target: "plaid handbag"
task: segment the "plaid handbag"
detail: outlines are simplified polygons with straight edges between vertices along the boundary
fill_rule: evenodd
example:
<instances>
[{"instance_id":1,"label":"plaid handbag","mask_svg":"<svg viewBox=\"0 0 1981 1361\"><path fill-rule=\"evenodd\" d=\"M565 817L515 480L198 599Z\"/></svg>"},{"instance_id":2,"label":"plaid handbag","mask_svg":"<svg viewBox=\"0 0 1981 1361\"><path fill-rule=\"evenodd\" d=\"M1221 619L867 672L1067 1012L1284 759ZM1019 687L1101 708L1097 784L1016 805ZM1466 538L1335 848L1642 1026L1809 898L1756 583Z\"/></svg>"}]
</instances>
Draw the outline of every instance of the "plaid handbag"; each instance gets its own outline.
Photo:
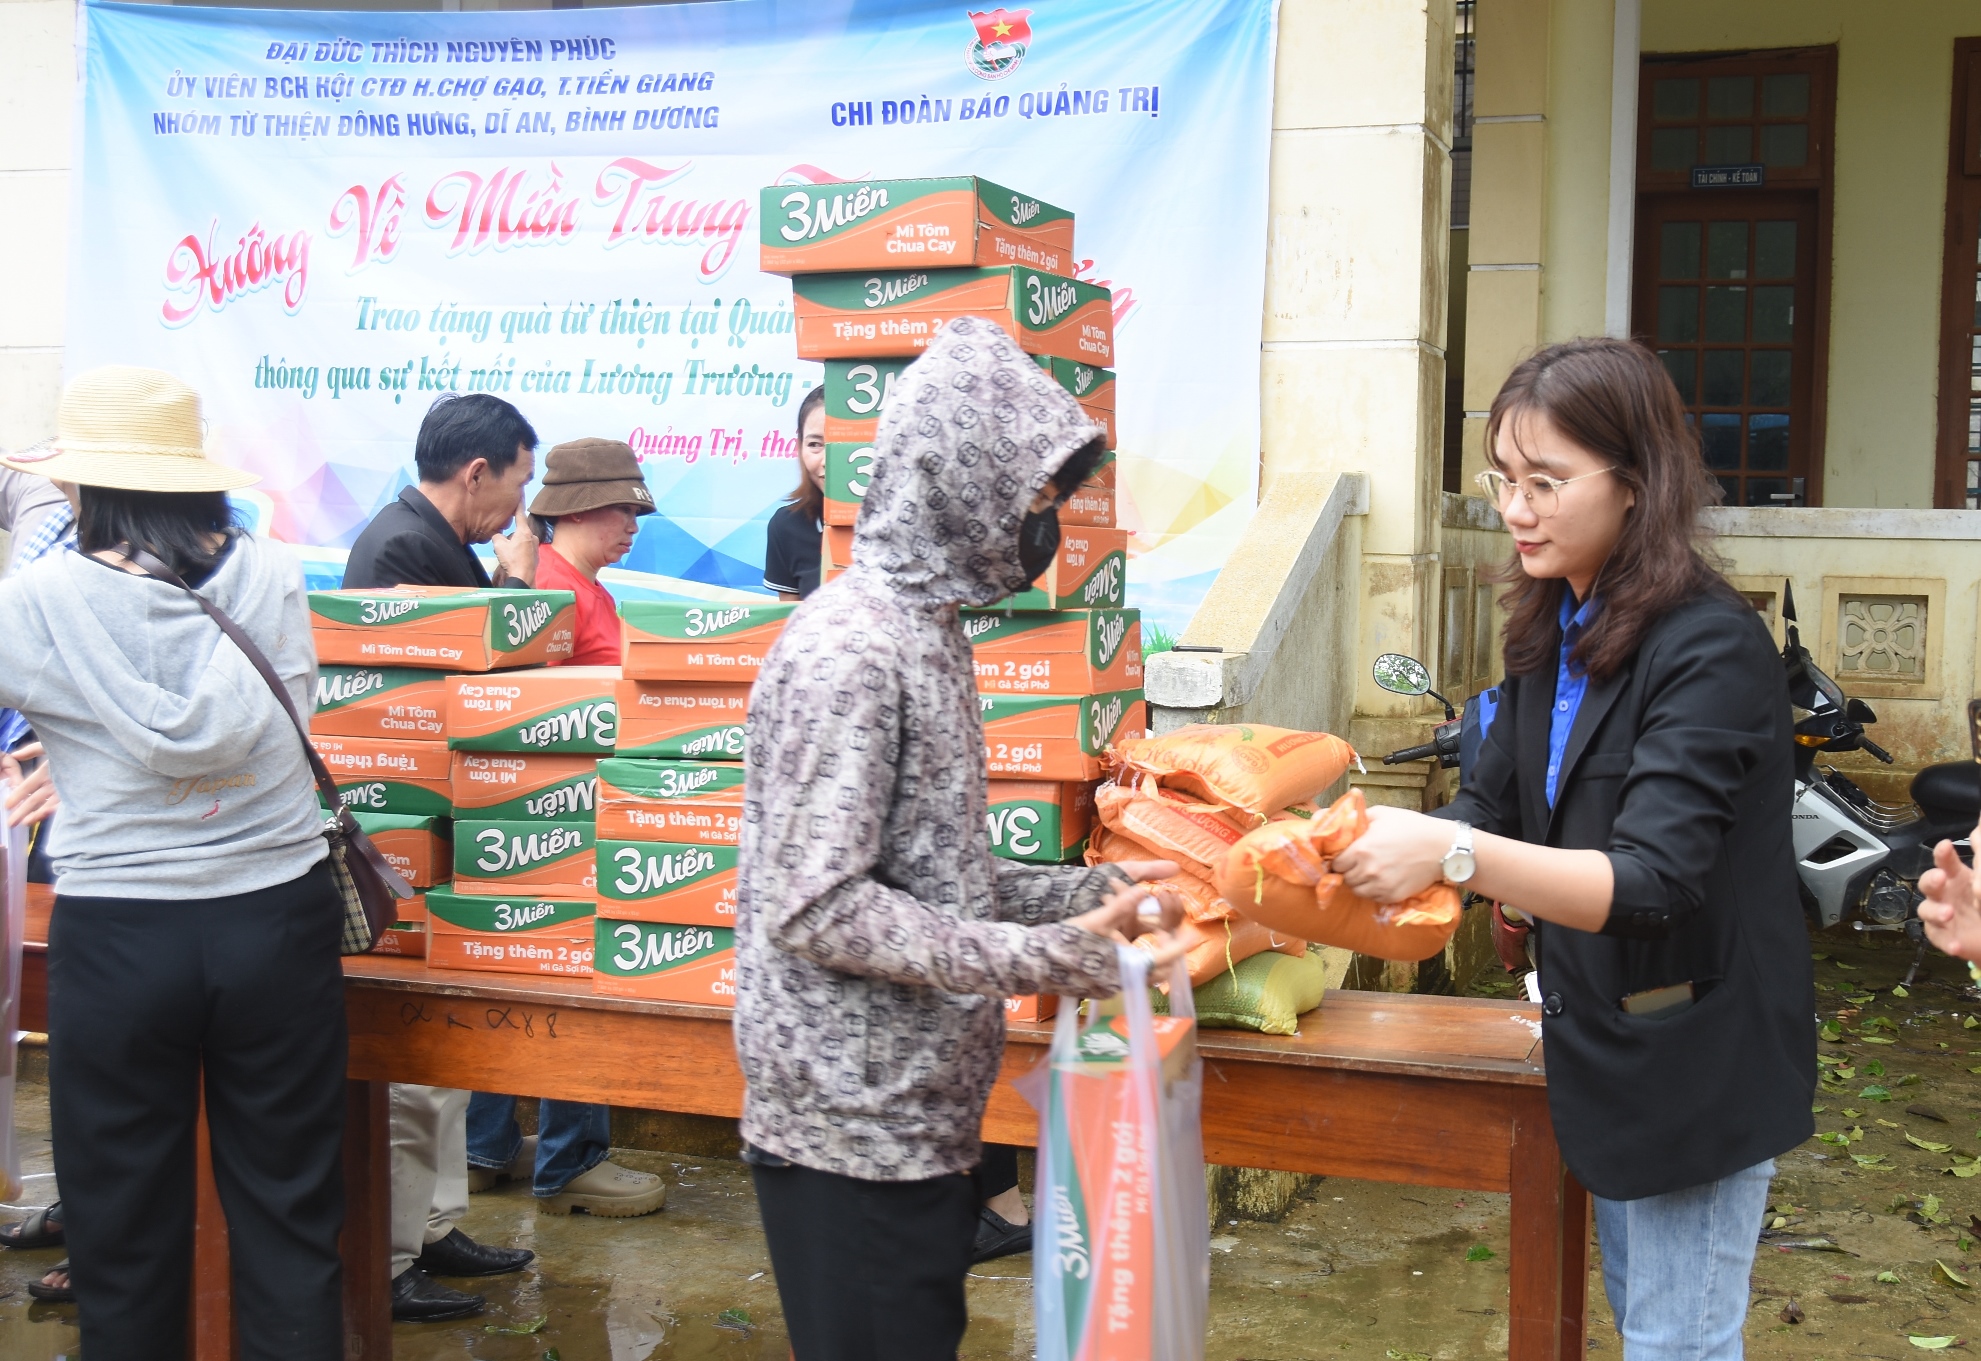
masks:
<instances>
[{"instance_id":1,"label":"plaid handbag","mask_svg":"<svg viewBox=\"0 0 1981 1361\"><path fill-rule=\"evenodd\" d=\"M153 577L184 590L219 627L258 671L296 727L319 791L333 812L324 829L332 874L343 904L342 954L367 954L396 919L398 900L412 896L412 886L386 862L342 802L331 775L309 741L307 728L283 683L264 654L226 614L187 585L158 557L122 542L114 550Z\"/></svg>"}]
</instances>

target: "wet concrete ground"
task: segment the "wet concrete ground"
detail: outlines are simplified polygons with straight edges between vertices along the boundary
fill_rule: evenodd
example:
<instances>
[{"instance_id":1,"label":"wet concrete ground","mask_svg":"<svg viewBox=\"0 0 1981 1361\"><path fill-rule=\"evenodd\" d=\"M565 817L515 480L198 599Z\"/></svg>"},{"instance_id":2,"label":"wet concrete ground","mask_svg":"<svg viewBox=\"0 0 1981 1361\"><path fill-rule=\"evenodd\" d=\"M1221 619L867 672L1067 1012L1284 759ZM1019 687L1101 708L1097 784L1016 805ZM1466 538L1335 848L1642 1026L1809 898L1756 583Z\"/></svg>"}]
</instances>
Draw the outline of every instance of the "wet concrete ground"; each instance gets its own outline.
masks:
<instances>
[{"instance_id":1,"label":"wet concrete ground","mask_svg":"<svg viewBox=\"0 0 1981 1361\"><path fill-rule=\"evenodd\" d=\"M1820 1004L1837 1037L1820 1043L1829 1077L1816 1102L1823 1136L1784 1156L1771 1199L1773 1234L1756 1259L1747 1329L1748 1355L1768 1361L1839 1361L1981 1351L1981 1176L1957 1176L1981 1155L1981 1067L1981 1003L1966 993L1964 970L1938 958L1904 998L1892 994L1913 953L1890 939L1826 936L1813 941ZM398 1361L784 1361L788 1348L745 1168L735 1163L626 1151L620 1160L668 1174L673 1188L665 1212L633 1222L538 1216L526 1189L510 1187L476 1198L465 1228L481 1240L534 1247L540 1259L528 1272L487 1282L488 1314L469 1323L396 1328ZM1507 1200L1447 1190L1325 1181L1277 1222L1214 1225L1209 1361L1284 1361L1338 1357L1361 1361L1462 1361L1505 1353ZM0 1361L79 1359L71 1309L30 1304L24 1286L60 1253L0 1253ZM1029 1256L989 1264L970 1282L971 1322L964 1358L1031 1358ZM44 1086L24 1086L17 1108L32 1204L52 1198ZM1591 1272L1591 1357L1622 1357L1596 1272ZM1511 992L1502 974L1476 990Z\"/></svg>"}]
</instances>

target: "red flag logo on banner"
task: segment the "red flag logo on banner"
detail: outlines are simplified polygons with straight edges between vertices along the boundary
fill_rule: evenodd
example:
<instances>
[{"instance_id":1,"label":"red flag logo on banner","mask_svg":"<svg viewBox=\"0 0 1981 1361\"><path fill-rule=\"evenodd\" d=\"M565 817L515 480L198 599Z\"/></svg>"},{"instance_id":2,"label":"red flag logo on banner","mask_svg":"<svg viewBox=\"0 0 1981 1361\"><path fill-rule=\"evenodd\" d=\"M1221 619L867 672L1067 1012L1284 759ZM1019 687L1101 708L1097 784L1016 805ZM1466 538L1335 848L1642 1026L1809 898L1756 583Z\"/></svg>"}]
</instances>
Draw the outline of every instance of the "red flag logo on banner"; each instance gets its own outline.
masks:
<instances>
[{"instance_id":1,"label":"red flag logo on banner","mask_svg":"<svg viewBox=\"0 0 1981 1361\"><path fill-rule=\"evenodd\" d=\"M977 31L977 39L969 48L968 61L973 73L987 80L1002 79L1016 69L1032 42L1029 9L1008 10L1001 7L987 12L967 12Z\"/></svg>"}]
</instances>

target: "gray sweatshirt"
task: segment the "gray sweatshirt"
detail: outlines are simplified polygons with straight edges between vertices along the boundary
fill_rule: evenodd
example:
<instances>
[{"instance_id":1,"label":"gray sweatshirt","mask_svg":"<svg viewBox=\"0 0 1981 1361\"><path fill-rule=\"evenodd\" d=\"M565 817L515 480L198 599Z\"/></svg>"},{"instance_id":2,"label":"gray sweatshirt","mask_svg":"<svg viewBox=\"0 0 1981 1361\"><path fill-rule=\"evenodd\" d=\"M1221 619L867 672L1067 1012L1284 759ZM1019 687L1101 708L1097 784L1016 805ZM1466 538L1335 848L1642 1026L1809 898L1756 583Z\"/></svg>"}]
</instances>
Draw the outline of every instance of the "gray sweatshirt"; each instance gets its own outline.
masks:
<instances>
[{"instance_id":1,"label":"gray sweatshirt","mask_svg":"<svg viewBox=\"0 0 1981 1361\"><path fill-rule=\"evenodd\" d=\"M968 1169L979 1161L981 1116L1004 1052L1003 997L1031 993L1110 995L1120 986L1115 944L1063 920L1097 905L1120 871L1026 865L993 857L988 838L985 750L971 651L960 624L958 604L987 605L1028 584L1017 554L1019 522L1033 496L1074 452L1101 434L1070 397L990 322L958 318L902 376L878 433L876 466L856 528L853 568L802 603L767 657L750 699L739 869L735 1035L747 1087L742 1133L753 1145L807 1167L874 1181L918 1180Z\"/></svg>"},{"instance_id":2,"label":"gray sweatshirt","mask_svg":"<svg viewBox=\"0 0 1981 1361\"><path fill-rule=\"evenodd\" d=\"M58 551L0 580L0 705L20 709L45 745L61 806L49 847L60 895L174 900L226 896L279 885L302 875L328 853L301 739L261 677L211 620L176 587L123 572L72 551ZM242 533L201 590L263 648L305 715L314 694L315 664L301 564L284 548Z\"/></svg>"}]
</instances>

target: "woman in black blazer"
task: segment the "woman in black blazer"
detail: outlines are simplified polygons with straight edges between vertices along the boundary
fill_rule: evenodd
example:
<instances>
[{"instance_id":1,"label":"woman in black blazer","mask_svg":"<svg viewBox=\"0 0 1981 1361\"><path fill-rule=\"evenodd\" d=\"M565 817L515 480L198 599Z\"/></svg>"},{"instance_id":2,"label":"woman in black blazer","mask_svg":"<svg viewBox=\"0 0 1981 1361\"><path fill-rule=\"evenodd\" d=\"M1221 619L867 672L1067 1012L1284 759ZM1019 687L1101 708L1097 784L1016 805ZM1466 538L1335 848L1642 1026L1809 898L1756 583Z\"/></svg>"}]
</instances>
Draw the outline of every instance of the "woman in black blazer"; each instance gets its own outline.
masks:
<instances>
[{"instance_id":1,"label":"woman in black blazer","mask_svg":"<svg viewBox=\"0 0 1981 1361\"><path fill-rule=\"evenodd\" d=\"M1481 476L1514 537L1502 700L1469 783L1436 817L1374 807L1368 834L1335 862L1352 889L1376 901L1399 901L1441 878L1518 907L1534 920L1551 1109L1565 1162L1594 1196L1608 1292L1629 1361L1713 1361L1740 1357L1748 1278L1776 1157L1813 1134L1813 973L1791 855L1792 715L1782 666L1763 622L1696 549L1696 518L1711 486L1675 390L1656 356L1635 343L1592 338L1548 347L1517 367L1494 402L1486 434L1494 466Z\"/></svg>"}]
</instances>

